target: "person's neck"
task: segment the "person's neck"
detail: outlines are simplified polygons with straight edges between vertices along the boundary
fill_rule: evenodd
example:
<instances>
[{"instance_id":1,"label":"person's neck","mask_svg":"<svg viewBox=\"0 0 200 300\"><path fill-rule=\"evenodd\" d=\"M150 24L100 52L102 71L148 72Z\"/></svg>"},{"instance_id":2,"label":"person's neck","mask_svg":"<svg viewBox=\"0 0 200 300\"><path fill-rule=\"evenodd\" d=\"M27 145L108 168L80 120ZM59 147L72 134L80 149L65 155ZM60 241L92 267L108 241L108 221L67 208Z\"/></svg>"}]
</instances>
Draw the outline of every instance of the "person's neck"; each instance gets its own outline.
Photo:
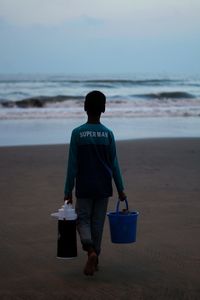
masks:
<instances>
[{"instance_id":1,"label":"person's neck","mask_svg":"<svg viewBox=\"0 0 200 300\"><path fill-rule=\"evenodd\" d=\"M88 114L88 118L87 123L94 124L100 124L100 116L89 116Z\"/></svg>"}]
</instances>

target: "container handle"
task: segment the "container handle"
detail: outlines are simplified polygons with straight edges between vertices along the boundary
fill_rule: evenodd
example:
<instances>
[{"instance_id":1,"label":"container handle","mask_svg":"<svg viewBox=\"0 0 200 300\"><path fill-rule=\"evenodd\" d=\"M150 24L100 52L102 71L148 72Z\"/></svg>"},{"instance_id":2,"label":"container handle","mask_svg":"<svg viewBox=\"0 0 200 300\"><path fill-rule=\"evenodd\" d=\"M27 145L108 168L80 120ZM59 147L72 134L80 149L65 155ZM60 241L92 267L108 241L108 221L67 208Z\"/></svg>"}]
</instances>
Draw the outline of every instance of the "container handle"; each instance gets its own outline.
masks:
<instances>
[{"instance_id":1,"label":"container handle","mask_svg":"<svg viewBox=\"0 0 200 300\"><path fill-rule=\"evenodd\" d=\"M128 202L127 198L123 201L118 200L116 207L116 213L119 214L119 208L120 202L125 202L127 211L129 211Z\"/></svg>"}]
</instances>

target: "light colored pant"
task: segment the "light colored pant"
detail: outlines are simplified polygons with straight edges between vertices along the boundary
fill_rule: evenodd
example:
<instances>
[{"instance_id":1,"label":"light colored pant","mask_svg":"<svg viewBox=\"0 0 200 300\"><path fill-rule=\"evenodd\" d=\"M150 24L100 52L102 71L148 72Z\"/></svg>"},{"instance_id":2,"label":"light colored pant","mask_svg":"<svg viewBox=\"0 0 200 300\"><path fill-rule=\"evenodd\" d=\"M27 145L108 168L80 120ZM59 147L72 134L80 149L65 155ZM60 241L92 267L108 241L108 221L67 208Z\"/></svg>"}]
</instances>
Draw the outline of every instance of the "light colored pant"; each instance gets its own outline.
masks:
<instances>
[{"instance_id":1,"label":"light colored pant","mask_svg":"<svg viewBox=\"0 0 200 300\"><path fill-rule=\"evenodd\" d=\"M101 245L103 230L107 208L108 202L108 198L78 198L76 202L76 210L78 218L77 219L77 227L80 237L81 242L83 247L83 250L87 251L93 248L99 256L101 249Z\"/></svg>"}]
</instances>

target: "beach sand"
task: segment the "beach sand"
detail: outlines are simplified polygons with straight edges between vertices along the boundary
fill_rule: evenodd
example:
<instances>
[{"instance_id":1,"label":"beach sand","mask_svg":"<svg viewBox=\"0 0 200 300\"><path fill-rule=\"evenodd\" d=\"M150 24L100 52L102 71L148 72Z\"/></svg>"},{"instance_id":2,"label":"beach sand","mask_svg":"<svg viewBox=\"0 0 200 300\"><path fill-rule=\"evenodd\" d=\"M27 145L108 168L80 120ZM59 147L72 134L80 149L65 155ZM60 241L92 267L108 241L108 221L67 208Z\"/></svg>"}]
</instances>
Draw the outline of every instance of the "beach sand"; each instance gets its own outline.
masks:
<instances>
[{"instance_id":1,"label":"beach sand","mask_svg":"<svg viewBox=\"0 0 200 300\"><path fill-rule=\"evenodd\" d=\"M87 256L82 250L78 239L78 258L71 260L56 260L57 226L57 221L50 217L51 213L56 211L63 203L63 188L65 176L68 149L67 145L14 147L0 147L0 154L0 261L0 299L92 299L154 299L185 299L200 299L200 139L154 139L118 142L117 146L119 159L126 187L130 208L140 212L138 227L137 243L122 245L110 243L108 220L106 220L100 262L100 270L92 277L83 276L82 270ZM109 204L109 212L114 210L117 197L115 193Z\"/></svg>"}]
</instances>

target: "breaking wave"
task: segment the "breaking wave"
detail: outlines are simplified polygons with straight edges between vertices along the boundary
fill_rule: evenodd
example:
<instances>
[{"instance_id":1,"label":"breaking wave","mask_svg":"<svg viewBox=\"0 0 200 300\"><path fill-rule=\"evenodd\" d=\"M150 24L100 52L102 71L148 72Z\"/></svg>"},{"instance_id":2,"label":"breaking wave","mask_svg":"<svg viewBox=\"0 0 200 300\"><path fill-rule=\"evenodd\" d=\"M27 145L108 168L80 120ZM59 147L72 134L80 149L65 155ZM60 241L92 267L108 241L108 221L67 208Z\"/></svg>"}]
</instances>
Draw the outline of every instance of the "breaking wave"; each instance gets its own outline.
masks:
<instances>
[{"instance_id":1,"label":"breaking wave","mask_svg":"<svg viewBox=\"0 0 200 300\"><path fill-rule=\"evenodd\" d=\"M106 117L129 117L184 116L200 116L200 77L188 78L155 77L139 76L91 76L73 76L57 75L53 74L49 75L40 75L36 74L28 75L19 75L0 75L0 119L62 118L81 117L85 115L83 108L84 97L89 91L98 89L105 93L107 97Z\"/></svg>"},{"instance_id":2,"label":"breaking wave","mask_svg":"<svg viewBox=\"0 0 200 300\"><path fill-rule=\"evenodd\" d=\"M0 103L2 107L10 108L14 107L27 108L35 107L39 108L47 106L49 104L53 104L60 103L66 101L73 100L73 101L77 100L78 101L82 99L83 99L83 97L75 96L69 96L59 95L57 96L41 96L24 99L16 101L7 101L1 100Z\"/></svg>"},{"instance_id":3,"label":"breaking wave","mask_svg":"<svg viewBox=\"0 0 200 300\"><path fill-rule=\"evenodd\" d=\"M194 99L195 97L195 96L189 93L185 92L174 91L176 92L168 92L152 93L142 95L138 95L139 97L149 99Z\"/></svg>"}]
</instances>

